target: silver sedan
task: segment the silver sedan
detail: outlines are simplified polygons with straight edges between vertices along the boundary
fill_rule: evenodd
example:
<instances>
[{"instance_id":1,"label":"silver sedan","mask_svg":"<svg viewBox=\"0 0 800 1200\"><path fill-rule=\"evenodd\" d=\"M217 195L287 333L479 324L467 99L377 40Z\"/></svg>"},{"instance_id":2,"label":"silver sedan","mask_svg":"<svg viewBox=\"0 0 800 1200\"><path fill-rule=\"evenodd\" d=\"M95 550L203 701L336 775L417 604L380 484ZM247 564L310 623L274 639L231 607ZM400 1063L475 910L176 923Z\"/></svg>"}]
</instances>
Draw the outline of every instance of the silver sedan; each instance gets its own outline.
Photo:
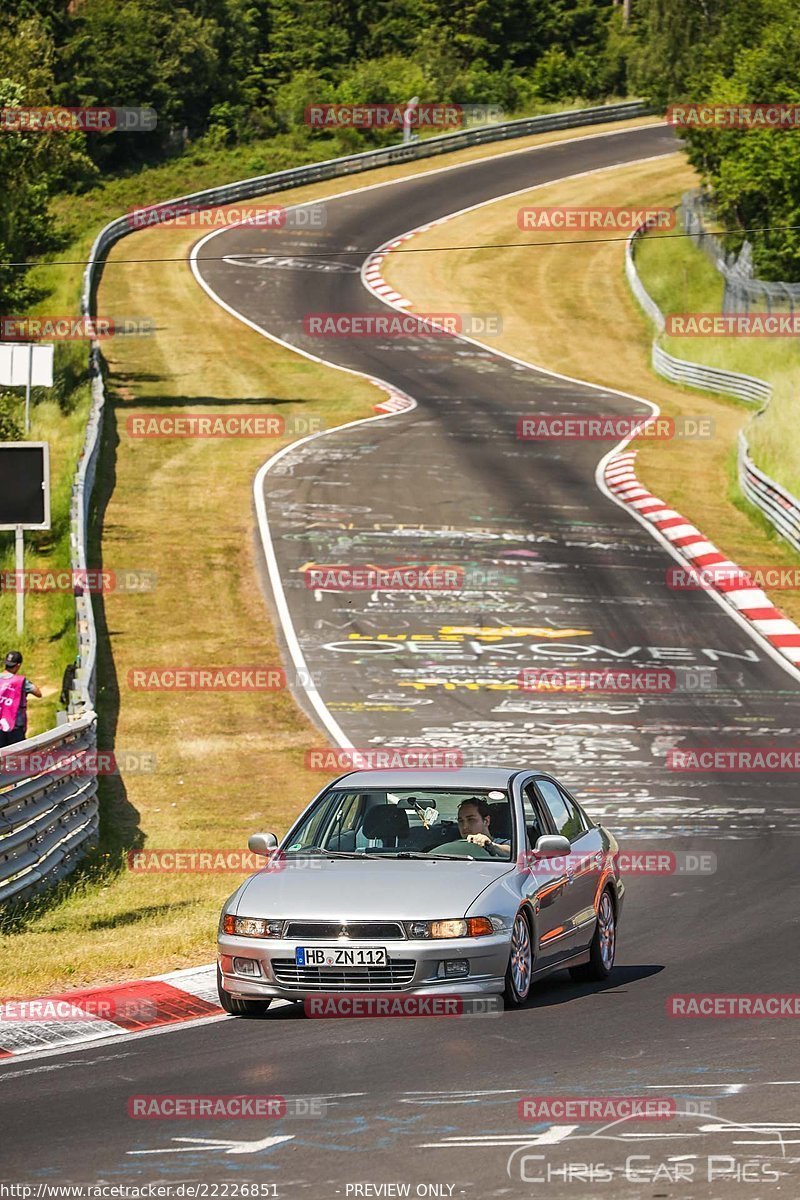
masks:
<instances>
[{"instance_id":1,"label":"silver sedan","mask_svg":"<svg viewBox=\"0 0 800 1200\"><path fill-rule=\"evenodd\" d=\"M552 776L532 769L469 768L448 770L358 770L327 785L300 816L280 845L271 832L252 835L249 849L266 857L266 866L243 883L223 906L218 934L218 982L221 1005L231 1014L258 1015L276 997L292 1000L351 992L455 995L502 994L508 1007L526 1003L533 981L564 967L580 980L603 980L614 967L617 927L625 890L617 868L617 843Z\"/></svg>"}]
</instances>

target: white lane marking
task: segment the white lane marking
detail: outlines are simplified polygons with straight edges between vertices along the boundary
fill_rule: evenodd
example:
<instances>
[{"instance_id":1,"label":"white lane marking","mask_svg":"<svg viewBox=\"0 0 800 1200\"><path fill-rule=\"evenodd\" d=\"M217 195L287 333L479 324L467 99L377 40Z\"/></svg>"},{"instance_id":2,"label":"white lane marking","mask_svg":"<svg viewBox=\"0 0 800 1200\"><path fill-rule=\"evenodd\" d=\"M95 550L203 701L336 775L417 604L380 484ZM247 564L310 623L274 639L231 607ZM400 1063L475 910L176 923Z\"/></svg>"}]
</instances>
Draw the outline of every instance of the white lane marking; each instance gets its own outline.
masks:
<instances>
[{"instance_id":1,"label":"white lane marking","mask_svg":"<svg viewBox=\"0 0 800 1200\"><path fill-rule=\"evenodd\" d=\"M5 1075L4 1066L62 1054L73 1054L106 1046L175 1032L219 1021L231 1019L227 1013L220 1013L194 1019L189 1021L177 1022L138 1031L122 1032L102 1039L51 1047L37 1049L25 1052L16 1053L6 1059L0 1060L0 1082ZM65 1066L78 1065L66 1062Z\"/></svg>"},{"instance_id":2,"label":"white lane marking","mask_svg":"<svg viewBox=\"0 0 800 1200\"><path fill-rule=\"evenodd\" d=\"M710 1124L699 1127L702 1132L750 1132L754 1133L764 1131L770 1132L787 1131L794 1132L800 1130L800 1122L774 1122L750 1121L744 1122L720 1124Z\"/></svg>"},{"instance_id":3,"label":"white lane marking","mask_svg":"<svg viewBox=\"0 0 800 1200\"><path fill-rule=\"evenodd\" d=\"M253 484L254 500L261 539L274 599L286 643L300 683L309 701L324 727L338 746L351 749L353 744L329 710L314 684L294 627L276 557L264 496L264 478L282 458L302 446L325 436L369 423L393 419L400 414L391 411L363 418L311 434L288 444L271 456L258 470ZM360 371L329 362L284 340L262 328L229 305L207 283L200 272L197 255L207 241L223 230L217 230L208 234L193 247L190 262L195 279L210 298L231 315L268 340L321 365L367 380L388 393L390 402L396 399L407 404L406 413L417 407L415 400L387 382ZM308 201L292 207L301 208L317 202Z\"/></svg>"},{"instance_id":4,"label":"white lane marking","mask_svg":"<svg viewBox=\"0 0 800 1200\"><path fill-rule=\"evenodd\" d=\"M740 1083L733 1084L729 1083L702 1083L688 1082L679 1084L646 1085L647 1088L656 1090L660 1089L665 1090L686 1089L690 1090L708 1088L723 1089L724 1094L736 1094L753 1085Z\"/></svg>"},{"instance_id":5,"label":"white lane marking","mask_svg":"<svg viewBox=\"0 0 800 1200\"><path fill-rule=\"evenodd\" d=\"M228 1155L252 1154L295 1139L295 1135L272 1135L254 1142L192 1137L175 1137L172 1141L190 1143L190 1145L155 1149L126 1151L128 1155L168 1154L186 1152L195 1152L199 1150L221 1150Z\"/></svg>"},{"instance_id":6,"label":"white lane marking","mask_svg":"<svg viewBox=\"0 0 800 1200\"><path fill-rule=\"evenodd\" d=\"M6 1080L48 1072L52 1072L65 1069L67 1067L81 1066L86 1067L93 1066L101 1062L132 1057L129 1053L100 1056L97 1058L70 1063L61 1063L32 1067L16 1071L4 1071L0 1077L0 1083ZM13 1061L17 1061L16 1055Z\"/></svg>"},{"instance_id":7,"label":"white lane marking","mask_svg":"<svg viewBox=\"0 0 800 1200\"><path fill-rule=\"evenodd\" d=\"M552 1126L539 1134L534 1135L528 1134L455 1135L438 1142L426 1143L419 1143L417 1148L449 1148L454 1149L514 1146L525 1147L529 1146L554 1145L568 1138L578 1129L577 1125Z\"/></svg>"}]
</instances>

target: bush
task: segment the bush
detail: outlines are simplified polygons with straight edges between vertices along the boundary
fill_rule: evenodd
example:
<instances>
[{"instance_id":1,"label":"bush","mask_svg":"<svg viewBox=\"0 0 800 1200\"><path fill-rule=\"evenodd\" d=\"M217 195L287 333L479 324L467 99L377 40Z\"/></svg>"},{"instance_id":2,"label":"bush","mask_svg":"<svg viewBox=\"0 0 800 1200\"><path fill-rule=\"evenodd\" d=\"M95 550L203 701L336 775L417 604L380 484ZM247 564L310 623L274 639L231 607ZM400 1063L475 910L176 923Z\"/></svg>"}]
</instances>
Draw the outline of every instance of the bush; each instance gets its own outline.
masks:
<instances>
[{"instance_id":1,"label":"bush","mask_svg":"<svg viewBox=\"0 0 800 1200\"><path fill-rule=\"evenodd\" d=\"M2 391L0 395L0 442L9 442L22 440L24 416L24 399L20 392Z\"/></svg>"}]
</instances>

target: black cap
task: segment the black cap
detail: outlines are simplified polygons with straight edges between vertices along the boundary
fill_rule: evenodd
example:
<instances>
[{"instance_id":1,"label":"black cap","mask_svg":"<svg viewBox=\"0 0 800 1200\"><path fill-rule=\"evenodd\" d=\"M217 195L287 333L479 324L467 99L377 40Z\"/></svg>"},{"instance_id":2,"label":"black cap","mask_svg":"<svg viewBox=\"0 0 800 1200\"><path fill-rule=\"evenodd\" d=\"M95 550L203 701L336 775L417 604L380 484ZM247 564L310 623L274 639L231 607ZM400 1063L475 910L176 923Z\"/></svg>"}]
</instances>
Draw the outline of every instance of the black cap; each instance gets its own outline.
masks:
<instances>
[{"instance_id":1,"label":"black cap","mask_svg":"<svg viewBox=\"0 0 800 1200\"><path fill-rule=\"evenodd\" d=\"M12 667L17 667L21 665L23 661L23 656L18 650L8 651L5 660L5 665L7 668Z\"/></svg>"}]
</instances>

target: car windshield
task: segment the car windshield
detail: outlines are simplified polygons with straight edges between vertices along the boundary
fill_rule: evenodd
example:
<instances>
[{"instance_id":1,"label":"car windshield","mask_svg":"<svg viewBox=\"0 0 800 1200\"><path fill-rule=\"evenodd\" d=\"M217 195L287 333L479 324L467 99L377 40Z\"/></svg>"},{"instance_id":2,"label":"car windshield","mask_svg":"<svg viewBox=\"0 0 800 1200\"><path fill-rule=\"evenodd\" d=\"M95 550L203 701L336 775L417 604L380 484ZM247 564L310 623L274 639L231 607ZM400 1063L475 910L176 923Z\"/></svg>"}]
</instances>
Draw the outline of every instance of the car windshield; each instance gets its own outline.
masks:
<instances>
[{"instance_id":1,"label":"car windshield","mask_svg":"<svg viewBox=\"0 0 800 1200\"><path fill-rule=\"evenodd\" d=\"M358 790L332 789L324 795L293 832L283 849L287 855L330 853L361 857L381 856L397 858L449 858L510 859L512 828L511 808L507 792L499 789L420 790L382 789Z\"/></svg>"}]
</instances>

